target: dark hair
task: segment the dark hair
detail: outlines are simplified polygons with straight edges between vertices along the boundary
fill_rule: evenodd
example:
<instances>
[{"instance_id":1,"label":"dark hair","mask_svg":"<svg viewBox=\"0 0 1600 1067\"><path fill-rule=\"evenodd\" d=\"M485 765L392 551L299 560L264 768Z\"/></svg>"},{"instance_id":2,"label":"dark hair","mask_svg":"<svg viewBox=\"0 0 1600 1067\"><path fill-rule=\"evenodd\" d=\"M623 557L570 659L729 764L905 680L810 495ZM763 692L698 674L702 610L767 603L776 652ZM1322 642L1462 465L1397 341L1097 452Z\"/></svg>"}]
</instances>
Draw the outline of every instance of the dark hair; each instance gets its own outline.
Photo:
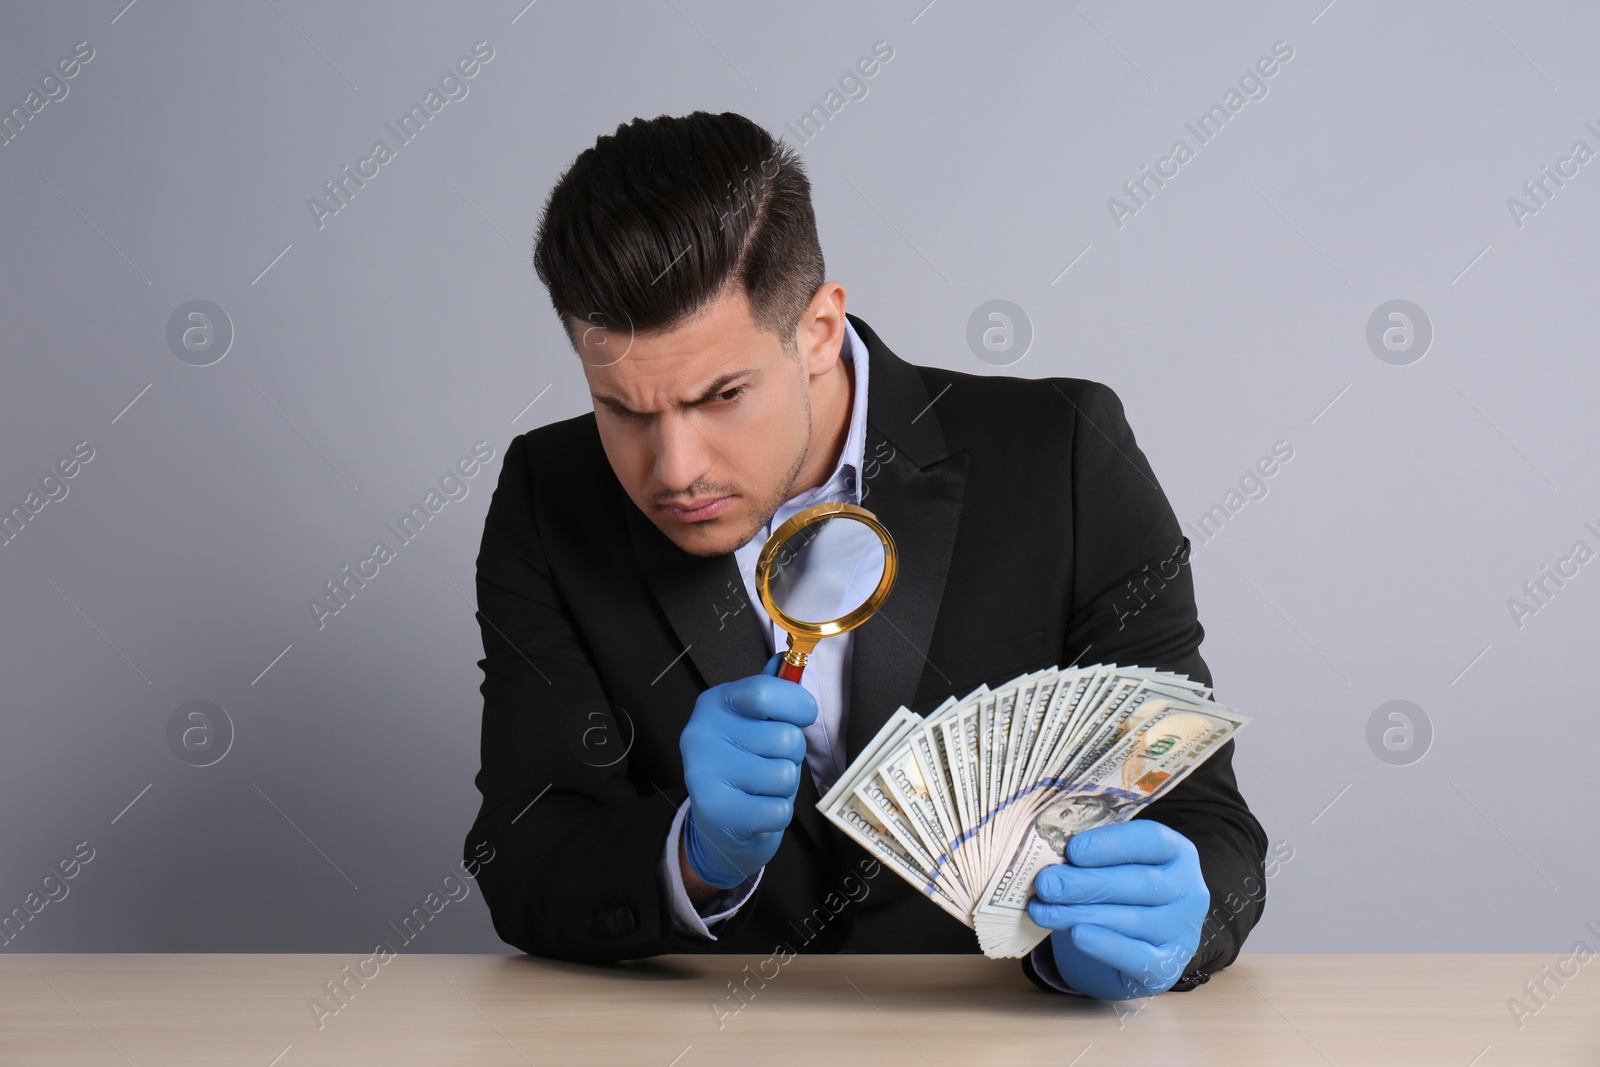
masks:
<instances>
[{"instance_id":1,"label":"dark hair","mask_svg":"<svg viewBox=\"0 0 1600 1067\"><path fill-rule=\"evenodd\" d=\"M826 279L810 196L810 185L796 152L738 113L696 111L686 116L632 120L578 154L548 196L538 229L532 262L574 347L578 347L570 317L602 328L648 334L672 329L736 286L745 292L757 328L778 334L786 355L797 356L796 331L800 317Z\"/></svg>"}]
</instances>

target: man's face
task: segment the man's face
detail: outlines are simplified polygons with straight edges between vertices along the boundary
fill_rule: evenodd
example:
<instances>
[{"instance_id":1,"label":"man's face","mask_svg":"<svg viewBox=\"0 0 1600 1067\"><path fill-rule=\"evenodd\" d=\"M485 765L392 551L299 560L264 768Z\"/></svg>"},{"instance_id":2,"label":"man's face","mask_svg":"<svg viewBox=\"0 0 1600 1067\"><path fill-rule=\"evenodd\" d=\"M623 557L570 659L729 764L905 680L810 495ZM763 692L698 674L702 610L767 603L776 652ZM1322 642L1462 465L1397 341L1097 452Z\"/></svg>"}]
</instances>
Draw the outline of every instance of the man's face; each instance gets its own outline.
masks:
<instances>
[{"instance_id":1,"label":"man's face","mask_svg":"<svg viewBox=\"0 0 1600 1067\"><path fill-rule=\"evenodd\" d=\"M751 540L787 498L809 454L812 433L810 381L813 359L803 344L799 360L785 355L777 334L759 331L750 318L747 296L738 289L670 332L629 337L625 331L604 331L577 322L575 329L604 449L615 475L635 505L684 551L705 557L730 552Z\"/></svg>"}]
</instances>

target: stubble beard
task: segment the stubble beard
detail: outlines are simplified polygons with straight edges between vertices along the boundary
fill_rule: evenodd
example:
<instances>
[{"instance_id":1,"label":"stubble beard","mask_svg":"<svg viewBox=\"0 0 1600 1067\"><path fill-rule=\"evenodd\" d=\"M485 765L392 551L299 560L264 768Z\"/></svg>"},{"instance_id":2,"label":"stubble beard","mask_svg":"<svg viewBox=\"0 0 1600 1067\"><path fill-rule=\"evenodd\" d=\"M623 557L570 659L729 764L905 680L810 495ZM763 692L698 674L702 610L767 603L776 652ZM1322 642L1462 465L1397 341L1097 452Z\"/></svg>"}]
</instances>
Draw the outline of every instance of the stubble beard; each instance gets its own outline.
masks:
<instances>
[{"instance_id":1,"label":"stubble beard","mask_svg":"<svg viewBox=\"0 0 1600 1067\"><path fill-rule=\"evenodd\" d=\"M812 414L809 389L802 391L805 416L805 432L802 445L782 484L762 506L757 519L750 530L730 551L743 547L747 544L770 523L779 508L791 498L794 485L809 456L812 428Z\"/></svg>"}]
</instances>

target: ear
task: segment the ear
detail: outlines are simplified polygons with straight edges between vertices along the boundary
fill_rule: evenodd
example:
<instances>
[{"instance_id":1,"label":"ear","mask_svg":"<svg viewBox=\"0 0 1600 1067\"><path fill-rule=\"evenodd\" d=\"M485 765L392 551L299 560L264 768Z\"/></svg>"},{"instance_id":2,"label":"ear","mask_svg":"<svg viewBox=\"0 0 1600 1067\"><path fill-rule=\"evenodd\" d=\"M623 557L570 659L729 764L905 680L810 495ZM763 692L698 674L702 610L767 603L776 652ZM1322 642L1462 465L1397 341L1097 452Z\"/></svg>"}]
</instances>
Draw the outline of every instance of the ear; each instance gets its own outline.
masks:
<instances>
[{"instance_id":1,"label":"ear","mask_svg":"<svg viewBox=\"0 0 1600 1067\"><path fill-rule=\"evenodd\" d=\"M800 356L810 376L816 378L833 370L841 353L846 331L846 290L838 282L825 282L814 296L797 325L797 340Z\"/></svg>"}]
</instances>

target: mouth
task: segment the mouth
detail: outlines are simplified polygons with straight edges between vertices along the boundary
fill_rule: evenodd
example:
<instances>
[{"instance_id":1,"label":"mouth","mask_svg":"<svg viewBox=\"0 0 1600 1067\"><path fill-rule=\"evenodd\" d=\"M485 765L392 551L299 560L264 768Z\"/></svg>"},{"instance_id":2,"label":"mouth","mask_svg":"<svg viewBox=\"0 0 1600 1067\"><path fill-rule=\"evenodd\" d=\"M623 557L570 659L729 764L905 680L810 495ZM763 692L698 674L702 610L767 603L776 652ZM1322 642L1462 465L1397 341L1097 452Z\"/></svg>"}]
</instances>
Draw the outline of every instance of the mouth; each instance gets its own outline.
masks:
<instances>
[{"instance_id":1,"label":"mouth","mask_svg":"<svg viewBox=\"0 0 1600 1067\"><path fill-rule=\"evenodd\" d=\"M734 497L723 496L691 502L689 506L665 505L661 509L680 521L688 523L702 521L716 517Z\"/></svg>"}]
</instances>

